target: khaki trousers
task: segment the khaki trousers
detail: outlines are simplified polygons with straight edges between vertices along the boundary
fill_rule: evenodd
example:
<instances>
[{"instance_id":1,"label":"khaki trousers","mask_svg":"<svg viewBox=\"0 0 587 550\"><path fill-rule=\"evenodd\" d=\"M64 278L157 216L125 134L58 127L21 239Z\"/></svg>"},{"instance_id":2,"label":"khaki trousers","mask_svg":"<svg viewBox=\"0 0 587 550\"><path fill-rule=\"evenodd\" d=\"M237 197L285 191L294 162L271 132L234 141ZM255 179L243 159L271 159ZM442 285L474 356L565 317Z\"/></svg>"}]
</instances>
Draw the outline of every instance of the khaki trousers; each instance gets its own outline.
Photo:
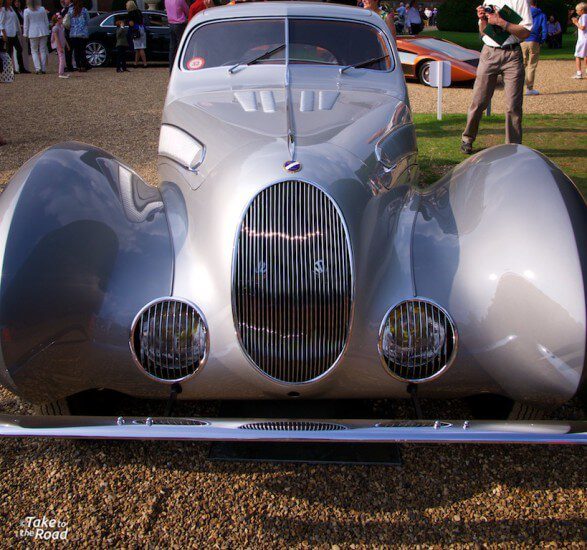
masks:
<instances>
[{"instance_id":1,"label":"khaki trousers","mask_svg":"<svg viewBox=\"0 0 587 550\"><path fill-rule=\"evenodd\" d=\"M522 42L521 45L523 57L523 61L526 73L525 82L528 90L533 90L536 68L539 60L540 50L540 43L532 41L530 42Z\"/></svg>"},{"instance_id":2,"label":"khaki trousers","mask_svg":"<svg viewBox=\"0 0 587 550\"><path fill-rule=\"evenodd\" d=\"M494 93L499 74L503 75L506 110L506 143L522 143L522 114L524 75L524 67L520 48L509 50L494 48L485 45L482 50L473 91L472 102L468 111L466 127L462 135L462 141L469 143L473 143L477 135L480 121Z\"/></svg>"}]
</instances>

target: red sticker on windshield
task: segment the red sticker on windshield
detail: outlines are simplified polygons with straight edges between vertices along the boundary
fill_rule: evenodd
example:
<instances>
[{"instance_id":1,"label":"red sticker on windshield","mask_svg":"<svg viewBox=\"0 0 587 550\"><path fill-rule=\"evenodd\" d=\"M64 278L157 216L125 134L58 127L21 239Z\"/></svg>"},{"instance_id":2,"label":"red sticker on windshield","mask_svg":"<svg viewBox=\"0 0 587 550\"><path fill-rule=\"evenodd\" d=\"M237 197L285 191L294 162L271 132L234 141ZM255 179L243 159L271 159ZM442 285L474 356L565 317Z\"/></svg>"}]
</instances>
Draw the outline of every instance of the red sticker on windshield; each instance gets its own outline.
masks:
<instances>
[{"instance_id":1,"label":"red sticker on windshield","mask_svg":"<svg viewBox=\"0 0 587 550\"><path fill-rule=\"evenodd\" d=\"M203 68L205 64L205 59L201 57L194 57L187 62L187 66L188 70L197 70Z\"/></svg>"}]
</instances>

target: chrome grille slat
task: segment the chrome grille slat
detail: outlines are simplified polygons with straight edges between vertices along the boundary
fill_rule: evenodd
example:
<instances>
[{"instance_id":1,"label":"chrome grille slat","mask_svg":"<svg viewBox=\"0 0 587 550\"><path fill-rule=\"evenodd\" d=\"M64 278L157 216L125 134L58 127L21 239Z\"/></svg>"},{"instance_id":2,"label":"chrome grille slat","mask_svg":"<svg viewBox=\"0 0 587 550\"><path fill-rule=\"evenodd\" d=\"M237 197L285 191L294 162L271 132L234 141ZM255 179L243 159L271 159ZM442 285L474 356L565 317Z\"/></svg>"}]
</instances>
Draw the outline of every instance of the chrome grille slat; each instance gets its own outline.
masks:
<instances>
[{"instance_id":1,"label":"chrome grille slat","mask_svg":"<svg viewBox=\"0 0 587 550\"><path fill-rule=\"evenodd\" d=\"M346 345L350 328L352 300L352 269L346 229L337 208L329 197L313 185L297 181L287 181L270 186L257 195L244 214L237 238L233 271L233 287L235 322L244 351L259 369L274 379L292 383L306 382L322 375L334 365ZM256 273L263 267L264 273Z\"/></svg>"}]
</instances>

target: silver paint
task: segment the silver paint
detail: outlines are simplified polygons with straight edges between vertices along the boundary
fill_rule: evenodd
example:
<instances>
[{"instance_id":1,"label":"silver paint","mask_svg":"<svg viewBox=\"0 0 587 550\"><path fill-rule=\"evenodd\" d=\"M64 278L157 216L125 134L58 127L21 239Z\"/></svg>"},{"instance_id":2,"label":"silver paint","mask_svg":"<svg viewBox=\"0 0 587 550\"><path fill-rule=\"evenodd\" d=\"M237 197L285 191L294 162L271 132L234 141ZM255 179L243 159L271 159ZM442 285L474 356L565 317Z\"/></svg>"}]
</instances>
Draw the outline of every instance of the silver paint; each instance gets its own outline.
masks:
<instances>
[{"instance_id":1,"label":"silver paint","mask_svg":"<svg viewBox=\"0 0 587 550\"><path fill-rule=\"evenodd\" d=\"M492 392L532 405L553 406L572 398L585 378L586 322L585 293L586 210L584 201L569 179L542 155L521 145L493 147L466 160L429 189L417 186L416 143L405 83L393 40L384 22L366 10L333 5L286 2L249 4L206 10L192 20L180 46L179 60L194 28L215 20L266 17L308 17L357 21L377 27L387 40L395 63L392 71L350 69L341 75L337 67L295 64L287 66L255 64L229 74L226 67L189 71L174 66L163 113L163 122L184 129L206 147L206 157L196 174L164 157L157 159L161 182L158 189L149 188L134 173L129 181L125 167L102 150L79 144L64 144L43 152L23 166L0 197L0 257L4 269L0 289L0 323L17 341L1 336L2 360L0 382L25 399L41 402L93 388L108 388L137 396L166 398L169 386L150 379L135 367L127 342L133 318L148 303L164 296L183 297L199 307L209 327L209 353L206 364L182 384L181 399L250 399L285 398L294 387L302 398L407 398L406 383L389 376L378 355L379 328L390 306L417 295L435 302L448 312L459 332L459 348L450 370L418 387L421 397L449 398ZM234 326L232 288L234 245L245 209L263 188L292 178L282 168L292 157L292 134L295 139L295 159L303 166L294 179L317 186L333 200L346 223L353 258L354 306L348 345L335 368L315 381L294 386L267 378L249 363ZM48 262L56 233L74 222L97 227L92 245L103 263L80 268ZM75 255L93 234L68 231L64 257ZM64 302L52 316L51 292ZM36 243L41 243L41 262L34 265ZM459 428L458 433L477 434L473 421L467 430ZM37 267L52 268L37 278Z\"/></svg>"}]
</instances>

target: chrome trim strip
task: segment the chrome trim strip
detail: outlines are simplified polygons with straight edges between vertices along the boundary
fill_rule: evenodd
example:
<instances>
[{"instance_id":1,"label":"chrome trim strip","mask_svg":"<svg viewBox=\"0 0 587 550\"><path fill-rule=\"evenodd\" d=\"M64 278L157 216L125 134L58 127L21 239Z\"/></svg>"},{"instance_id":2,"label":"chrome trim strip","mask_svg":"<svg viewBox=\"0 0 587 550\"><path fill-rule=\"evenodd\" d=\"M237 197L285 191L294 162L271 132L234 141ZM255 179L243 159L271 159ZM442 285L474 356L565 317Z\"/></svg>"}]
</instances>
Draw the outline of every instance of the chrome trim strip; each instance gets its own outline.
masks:
<instances>
[{"instance_id":1,"label":"chrome trim strip","mask_svg":"<svg viewBox=\"0 0 587 550\"><path fill-rule=\"evenodd\" d=\"M426 421L400 420L308 420L308 422L331 423L346 428L331 430L255 430L241 429L243 425L262 422L301 422L297 420L253 419L176 418L177 424L171 424L169 418L120 417L34 416L0 415L0 437L42 437L103 439L225 441L339 442L343 443L360 442L399 443L411 442L434 443L493 443L558 444L587 445L587 421L496 421L430 420Z\"/></svg>"}]
</instances>

